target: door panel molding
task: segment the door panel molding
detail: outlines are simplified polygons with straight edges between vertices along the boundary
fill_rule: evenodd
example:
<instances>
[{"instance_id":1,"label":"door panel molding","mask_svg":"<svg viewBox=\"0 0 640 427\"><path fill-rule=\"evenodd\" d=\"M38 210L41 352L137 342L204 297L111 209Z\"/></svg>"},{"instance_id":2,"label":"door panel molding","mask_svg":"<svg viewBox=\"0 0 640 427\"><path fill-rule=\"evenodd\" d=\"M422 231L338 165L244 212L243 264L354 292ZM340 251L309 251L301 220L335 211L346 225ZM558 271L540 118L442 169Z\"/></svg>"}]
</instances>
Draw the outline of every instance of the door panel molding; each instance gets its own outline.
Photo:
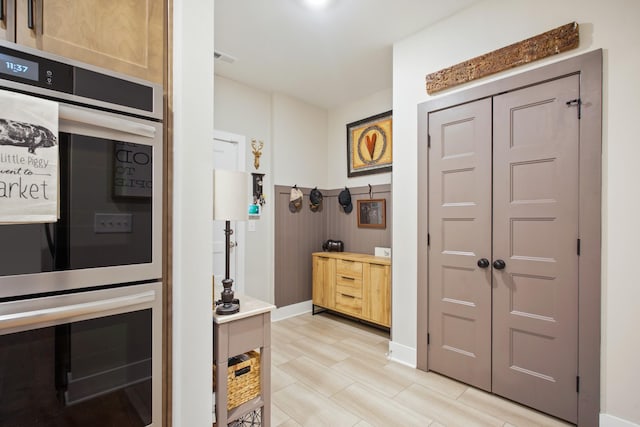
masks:
<instances>
[{"instance_id":1,"label":"door panel molding","mask_svg":"<svg viewBox=\"0 0 640 427\"><path fill-rule=\"evenodd\" d=\"M575 243L578 237L578 195L579 121L574 110L567 107L566 101L579 98L579 75L573 75L493 97L493 257L506 260L506 268L494 271L493 304L493 323L492 392L535 408L545 408L546 412L575 423L577 419L577 398L575 380L577 374L578 314L578 257ZM514 173L514 166L527 165L531 170ZM532 279L533 275L541 275L543 279ZM514 200L517 193L525 196Z\"/></svg>"},{"instance_id":2,"label":"door panel molding","mask_svg":"<svg viewBox=\"0 0 640 427\"><path fill-rule=\"evenodd\" d=\"M431 341L430 363L435 370L487 391L491 391L491 313L485 310L491 306L491 278L487 270L476 265L480 258L491 258L491 99L484 99L431 114L431 142L429 169L430 190L428 217L431 237L429 263L432 267L429 272L430 282L440 284L430 287L431 309L429 320Z\"/></svg>"},{"instance_id":3,"label":"door panel molding","mask_svg":"<svg viewBox=\"0 0 640 427\"><path fill-rule=\"evenodd\" d=\"M578 302L578 370L580 389L578 396L578 425L583 426L597 426L600 406L601 268L601 178L602 110L602 50L596 50L453 94L443 96L418 105L418 213L418 235L417 364L419 369L428 370L427 335L429 318L428 255L428 199L429 177L428 152L428 115L433 112L571 75L579 75L582 106L582 116L579 122L580 140L579 165L579 217L578 226L581 249L578 259L578 273L580 278ZM524 276L553 276L553 268L549 266L550 272L530 274ZM524 193L529 194L535 190L528 189ZM539 201L541 194L533 194Z\"/></svg>"}]
</instances>

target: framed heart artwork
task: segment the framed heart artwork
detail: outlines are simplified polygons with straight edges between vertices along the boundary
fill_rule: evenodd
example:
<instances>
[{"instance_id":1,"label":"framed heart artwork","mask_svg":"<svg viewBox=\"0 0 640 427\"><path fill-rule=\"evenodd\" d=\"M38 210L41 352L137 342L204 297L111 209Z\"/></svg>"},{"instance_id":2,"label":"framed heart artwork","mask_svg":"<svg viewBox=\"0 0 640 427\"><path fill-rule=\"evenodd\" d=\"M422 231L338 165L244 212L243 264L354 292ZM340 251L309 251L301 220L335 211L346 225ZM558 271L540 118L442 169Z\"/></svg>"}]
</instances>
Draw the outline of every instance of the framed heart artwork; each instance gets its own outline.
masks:
<instances>
[{"instance_id":1,"label":"framed heart artwork","mask_svg":"<svg viewBox=\"0 0 640 427\"><path fill-rule=\"evenodd\" d=\"M386 172L392 171L392 110L370 117L346 125L347 135L347 177L351 177Z\"/></svg>"}]
</instances>

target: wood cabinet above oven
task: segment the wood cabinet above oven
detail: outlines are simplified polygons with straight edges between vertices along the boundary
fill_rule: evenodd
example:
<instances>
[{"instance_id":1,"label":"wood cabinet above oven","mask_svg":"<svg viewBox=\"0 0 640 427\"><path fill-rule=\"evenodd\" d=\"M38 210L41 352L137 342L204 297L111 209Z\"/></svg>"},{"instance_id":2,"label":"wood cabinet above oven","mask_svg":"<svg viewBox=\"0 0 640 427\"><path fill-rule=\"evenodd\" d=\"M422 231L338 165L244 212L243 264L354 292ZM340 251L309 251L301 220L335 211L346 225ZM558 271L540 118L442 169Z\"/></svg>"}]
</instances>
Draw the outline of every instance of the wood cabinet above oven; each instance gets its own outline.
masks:
<instances>
[{"instance_id":1,"label":"wood cabinet above oven","mask_svg":"<svg viewBox=\"0 0 640 427\"><path fill-rule=\"evenodd\" d=\"M0 19L0 38L129 75L162 84L163 74L164 3L160 0L142 0L136 1L114 0L106 2L102 0L71 1L67 0L0 0L2 11Z\"/></svg>"}]
</instances>

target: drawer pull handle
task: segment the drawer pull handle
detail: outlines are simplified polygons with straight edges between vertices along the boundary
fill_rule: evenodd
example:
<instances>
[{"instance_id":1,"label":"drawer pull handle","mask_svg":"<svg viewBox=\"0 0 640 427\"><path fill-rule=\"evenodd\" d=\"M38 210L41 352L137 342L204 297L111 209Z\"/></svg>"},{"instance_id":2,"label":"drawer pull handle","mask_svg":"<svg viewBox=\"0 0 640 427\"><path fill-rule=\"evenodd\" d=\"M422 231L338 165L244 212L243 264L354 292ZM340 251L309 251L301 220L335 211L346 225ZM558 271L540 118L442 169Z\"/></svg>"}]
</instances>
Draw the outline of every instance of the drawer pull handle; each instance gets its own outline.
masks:
<instances>
[{"instance_id":1,"label":"drawer pull handle","mask_svg":"<svg viewBox=\"0 0 640 427\"><path fill-rule=\"evenodd\" d=\"M27 3L28 8L27 17L27 27L32 30L35 28L34 17L34 15L33 0L28 0Z\"/></svg>"},{"instance_id":2,"label":"drawer pull handle","mask_svg":"<svg viewBox=\"0 0 640 427\"><path fill-rule=\"evenodd\" d=\"M250 366L246 366L234 372L235 376L236 377L241 376L251 371L251 367Z\"/></svg>"},{"instance_id":3,"label":"drawer pull handle","mask_svg":"<svg viewBox=\"0 0 640 427\"><path fill-rule=\"evenodd\" d=\"M341 275L342 279L349 280L354 280L356 279L352 277L342 276Z\"/></svg>"},{"instance_id":4,"label":"drawer pull handle","mask_svg":"<svg viewBox=\"0 0 640 427\"><path fill-rule=\"evenodd\" d=\"M342 296L345 297L355 299L355 296L350 295L341 293Z\"/></svg>"}]
</instances>

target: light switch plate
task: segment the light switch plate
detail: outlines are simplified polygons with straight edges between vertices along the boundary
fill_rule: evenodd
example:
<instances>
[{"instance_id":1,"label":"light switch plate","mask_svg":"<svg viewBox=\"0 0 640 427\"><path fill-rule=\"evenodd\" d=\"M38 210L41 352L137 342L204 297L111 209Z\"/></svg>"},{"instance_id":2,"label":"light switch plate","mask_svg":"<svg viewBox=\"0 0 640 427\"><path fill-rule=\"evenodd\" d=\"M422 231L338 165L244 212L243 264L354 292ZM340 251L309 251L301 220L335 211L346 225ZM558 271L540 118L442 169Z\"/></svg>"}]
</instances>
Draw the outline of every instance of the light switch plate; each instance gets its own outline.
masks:
<instances>
[{"instance_id":1,"label":"light switch plate","mask_svg":"<svg viewBox=\"0 0 640 427\"><path fill-rule=\"evenodd\" d=\"M94 213L94 233L132 233L132 213Z\"/></svg>"},{"instance_id":2,"label":"light switch plate","mask_svg":"<svg viewBox=\"0 0 640 427\"><path fill-rule=\"evenodd\" d=\"M374 255L376 256L387 257L391 257L391 248L379 247L375 247L374 251Z\"/></svg>"}]
</instances>

